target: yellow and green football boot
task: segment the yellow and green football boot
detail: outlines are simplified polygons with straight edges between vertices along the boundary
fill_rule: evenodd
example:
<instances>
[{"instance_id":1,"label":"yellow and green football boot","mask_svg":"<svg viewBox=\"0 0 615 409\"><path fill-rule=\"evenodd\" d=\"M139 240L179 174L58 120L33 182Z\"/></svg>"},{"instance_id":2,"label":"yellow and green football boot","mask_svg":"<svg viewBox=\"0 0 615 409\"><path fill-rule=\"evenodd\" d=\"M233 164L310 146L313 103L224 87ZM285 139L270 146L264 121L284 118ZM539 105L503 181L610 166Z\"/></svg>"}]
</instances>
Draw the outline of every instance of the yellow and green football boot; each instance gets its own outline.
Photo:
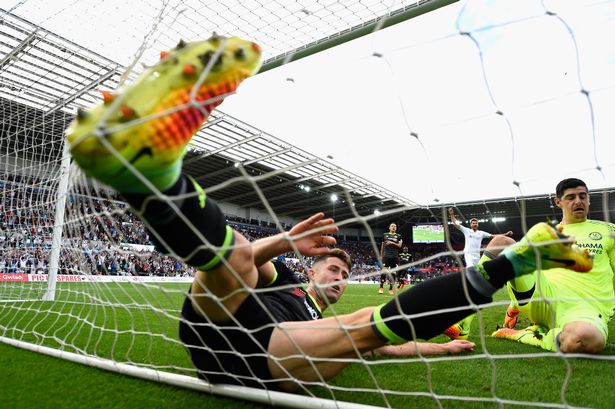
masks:
<instances>
[{"instance_id":1,"label":"yellow and green football boot","mask_svg":"<svg viewBox=\"0 0 615 409\"><path fill-rule=\"evenodd\" d=\"M89 111L80 110L76 118L67 129L66 134L72 156L83 172L122 193L150 193L154 188L161 191L173 185L181 173L181 162L187 144L215 108L228 96L234 93L241 82L258 71L261 64L261 49L257 44L236 37L228 38L215 35L206 41L182 42L170 51L161 53L161 61L144 71L133 84L115 93L103 92L103 102Z\"/></svg>"}]
</instances>

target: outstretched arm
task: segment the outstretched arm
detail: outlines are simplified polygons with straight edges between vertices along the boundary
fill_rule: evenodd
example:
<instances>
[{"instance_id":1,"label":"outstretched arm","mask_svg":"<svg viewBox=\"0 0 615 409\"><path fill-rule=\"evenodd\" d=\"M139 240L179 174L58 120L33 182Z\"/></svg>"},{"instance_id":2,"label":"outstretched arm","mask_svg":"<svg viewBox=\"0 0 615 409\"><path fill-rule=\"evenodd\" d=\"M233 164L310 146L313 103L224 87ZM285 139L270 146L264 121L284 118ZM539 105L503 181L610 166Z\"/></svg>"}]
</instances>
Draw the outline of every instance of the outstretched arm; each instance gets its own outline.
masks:
<instances>
[{"instance_id":1,"label":"outstretched arm","mask_svg":"<svg viewBox=\"0 0 615 409\"><path fill-rule=\"evenodd\" d=\"M455 340L445 343L418 342L412 341L399 345L386 345L372 351L375 356L403 356L426 355L433 355L456 354L466 352L473 351L475 346L473 342L465 340Z\"/></svg>"},{"instance_id":2,"label":"outstretched arm","mask_svg":"<svg viewBox=\"0 0 615 409\"><path fill-rule=\"evenodd\" d=\"M455 215L454 210L453 208L448 208L448 213L454 226L458 229L460 229L460 225Z\"/></svg>"}]
</instances>

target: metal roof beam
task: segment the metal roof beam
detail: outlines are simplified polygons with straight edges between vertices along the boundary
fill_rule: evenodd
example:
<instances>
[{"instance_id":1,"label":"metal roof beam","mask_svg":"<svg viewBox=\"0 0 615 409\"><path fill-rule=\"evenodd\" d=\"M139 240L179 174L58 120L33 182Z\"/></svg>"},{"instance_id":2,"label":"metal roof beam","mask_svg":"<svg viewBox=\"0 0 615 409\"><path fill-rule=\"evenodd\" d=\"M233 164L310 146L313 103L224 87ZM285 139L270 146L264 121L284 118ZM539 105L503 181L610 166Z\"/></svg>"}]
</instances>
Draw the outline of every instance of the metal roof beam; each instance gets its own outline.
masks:
<instances>
[{"instance_id":1,"label":"metal roof beam","mask_svg":"<svg viewBox=\"0 0 615 409\"><path fill-rule=\"evenodd\" d=\"M261 192L265 193L279 188L311 180L318 176L322 176L336 172L334 171L327 171L312 175L306 176L296 179L264 188L261 189ZM256 192L252 191L251 192L238 195L228 198L229 201L241 199L254 194L255 196ZM246 204L245 206L254 206L260 203L259 201ZM310 186L310 189L318 190L319 186Z\"/></svg>"},{"instance_id":2,"label":"metal roof beam","mask_svg":"<svg viewBox=\"0 0 615 409\"><path fill-rule=\"evenodd\" d=\"M188 159L189 160L184 161L184 164L192 163L209 156L221 153L227 150L238 146L242 144L247 143L260 138L263 134L256 134L258 135L253 135L247 138L243 139L213 150L200 153L196 156Z\"/></svg>"},{"instance_id":3,"label":"metal roof beam","mask_svg":"<svg viewBox=\"0 0 615 409\"><path fill-rule=\"evenodd\" d=\"M102 83L110 78L117 73L117 67L116 67L91 82L87 85L82 88L77 92L67 98L63 99L59 99L59 101L54 107L47 111L48 114L56 111L77 99L78 98L87 93Z\"/></svg>"},{"instance_id":4,"label":"metal roof beam","mask_svg":"<svg viewBox=\"0 0 615 409\"><path fill-rule=\"evenodd\" d=\"M0 68L7 64L18 55L23 52L25 48L29 46L32 43L38 38L37 33L38 29L36 29L32 32L24 39L0 61Z\"/></svg>"},{"instance_id":5,"label":"metal roof beam","mask_svg":"<svg viewBox=\"0 0 615 409\"><path fill-rule=\"evenodd\" d=\"M241 163L242 166L247 166L251 164L256 163L262 162L268 159L273 158L292 151L292 148L287 148L282 150L273 152L267 155L258 157L254 159L249 160L242 162Z\"/></svg>"}]
</instances>

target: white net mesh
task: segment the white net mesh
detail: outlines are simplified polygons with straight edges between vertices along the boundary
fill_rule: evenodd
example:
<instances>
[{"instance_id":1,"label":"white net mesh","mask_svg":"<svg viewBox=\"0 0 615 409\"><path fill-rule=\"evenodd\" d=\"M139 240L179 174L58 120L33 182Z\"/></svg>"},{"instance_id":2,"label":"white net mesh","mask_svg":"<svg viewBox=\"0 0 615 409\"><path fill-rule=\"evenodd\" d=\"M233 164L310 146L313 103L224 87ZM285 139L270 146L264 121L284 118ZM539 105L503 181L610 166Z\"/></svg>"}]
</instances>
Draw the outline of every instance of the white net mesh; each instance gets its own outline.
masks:
<instances>
[{"instance_id":1,"label":"white net mesh","mask_svg":"<svg viewBox=\"0 0 615 409\"><path fill-rule=\"evenodd\" d=\"M159 58L152 50L167 50L183 39L207 38L211 32L248 37L262 46L265 60L283 59L313 44L403 13L417 4L366 2L244 2L166 2L151 8L149 1L105 8L105 2L55 3L19 2L1 13L0 74L0 173L3 192L0 202L0 337L176 374L193 376L197 373L177 336L181 306L196 270L154 250L146 228L113 191L85 177L74 165L67 174L62 134L79 108L90 108L100 100L99 90L113 90L122 82L130 83L143 68ZM420 177L430 200L457 201L439 182L450 174L458 153L442 147L451 140L441 135L453 129L471 128L482 120L481 133L463 141L471 145L496 144L507 158L506 181L520 197L500 201L520 204L513 212L523 230L546 215L559 217L552 206L546 212L534 202L547 202L544 194L523 198L522 193L534 193L534 182L562 178L570 173L588 180L590 187L606 188L593 204L596 218L610 220L609 191L612 164L606 150L611 121L607 108L613 101L613 54L610 44L603 45L600 52L583 45L612 33L612 2L556 5L537 2L519 15L484 2L470 2L460 6L448 33L419 46L415 40L391 45L384 54L370 50L364 57L380 57L390 68L404 48L436 48L451 41L475 56L468 66L483 83L481 104L470 106L456 96L471 92L449 66L430 76L433 66L414 61L415 77L431 77L427 90L413 88L422 98L410 98L398 71L392 68L386 103L397 113L404 135L410 134L421 163L440 159L447 170ZM184 161L184 170L201 183L209 196L219 200L229 223L251 241L283 231L314 210L326 210L342 227L337 243L355 258L353 277L343 301L329 308L328 314L337 317L384 301L376 291L380 270L376 266L383 228L395 220L407 238L411 225L446 223L442 205L419 206L404 192L372 183L361 173L340 168L296 146L310 146L276 136L217 110L195 136ZM306 383L301 390L307 396L326 398L334 406L345 402L388 407L465 407L519 405L550 407L608 407L609 385L595 374L591 394L584 386L589 373L609 374L613 359L612 334L603 353L583 360L488 338L509 302L505 293L496 294L495 307L482 311L475 320L471 339L478 344L475 353L452 357L336 358L352 364L339 376ZM550 116L583 116L583 125L574 128L579 134L579 155L588 160L582 165L566 165L562 172L533 166L545 156L544 150L526 149L533 142L529 128L565 132L565 123ZM409 278L410 284L459 269L459 253L444 244L418 244L415 239L413 261L402 267L423 273ZM551 67L531 65L540 56L523 54L523 33L530 25L559 27L546 38L528 37L526 41L544 41L545 50L565 48L563 65L577 67L562 81L525 80L557 76ZM500 217L499 201L486 201L464 207L467 218L480 214ZM475 175L473 183L504 184L500 172ZM286 253L288 266L305 273L310 260ZM236 116L258 115L260 107L245 111L238 102L230 111ZM315 101L332 91L326 80ZM362 119L377 130L378 115ZM47 279L56 273L58 282L51 291ZM307 399L286 405L321 405ZM383 143L389 151L396 150L396 139ZM62 177L68 177L69 190L62 190ZM498 86L501 82L512 81L516 87ZM502 69L505 59L515 70ZM442 127L440 110L448 113ZM497 130L497 137L490 139L489 130ZM78 21L95 21L93 28ZM267 401L280 404L273 395ZM418 111L424 119L413 120Z\"/></svg>"}]
</instances>

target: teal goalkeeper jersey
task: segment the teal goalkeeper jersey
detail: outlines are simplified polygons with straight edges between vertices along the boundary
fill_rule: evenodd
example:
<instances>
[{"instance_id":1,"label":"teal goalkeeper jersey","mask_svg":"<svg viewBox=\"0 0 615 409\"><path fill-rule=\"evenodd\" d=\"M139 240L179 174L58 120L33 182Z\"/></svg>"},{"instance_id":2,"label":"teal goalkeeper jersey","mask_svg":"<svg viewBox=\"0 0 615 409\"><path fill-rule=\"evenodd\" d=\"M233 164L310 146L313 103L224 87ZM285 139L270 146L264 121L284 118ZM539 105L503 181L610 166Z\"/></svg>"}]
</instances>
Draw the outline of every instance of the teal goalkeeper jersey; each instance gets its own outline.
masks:
<instances>
[{"instance_id":1,"label":"teal goalkeeper jersey","mask_svg":"<svg viewBox=\"0 0 615 409\"><path fill-rule=\"evenodd\" d=\"M594 305L609 317L613 315L613 311L615 307L615 297L613 285L613 272L615 268L615 225L604 221L588 220L584 222L563 225L563 233L575 238L578 246L583 249L589 250L594 256L592 270L587 273L577 273L567 269L557 268L543 271L548 280L558 289L558 297L582 298L588 303Z\"/></svg>"}]
</instances>

